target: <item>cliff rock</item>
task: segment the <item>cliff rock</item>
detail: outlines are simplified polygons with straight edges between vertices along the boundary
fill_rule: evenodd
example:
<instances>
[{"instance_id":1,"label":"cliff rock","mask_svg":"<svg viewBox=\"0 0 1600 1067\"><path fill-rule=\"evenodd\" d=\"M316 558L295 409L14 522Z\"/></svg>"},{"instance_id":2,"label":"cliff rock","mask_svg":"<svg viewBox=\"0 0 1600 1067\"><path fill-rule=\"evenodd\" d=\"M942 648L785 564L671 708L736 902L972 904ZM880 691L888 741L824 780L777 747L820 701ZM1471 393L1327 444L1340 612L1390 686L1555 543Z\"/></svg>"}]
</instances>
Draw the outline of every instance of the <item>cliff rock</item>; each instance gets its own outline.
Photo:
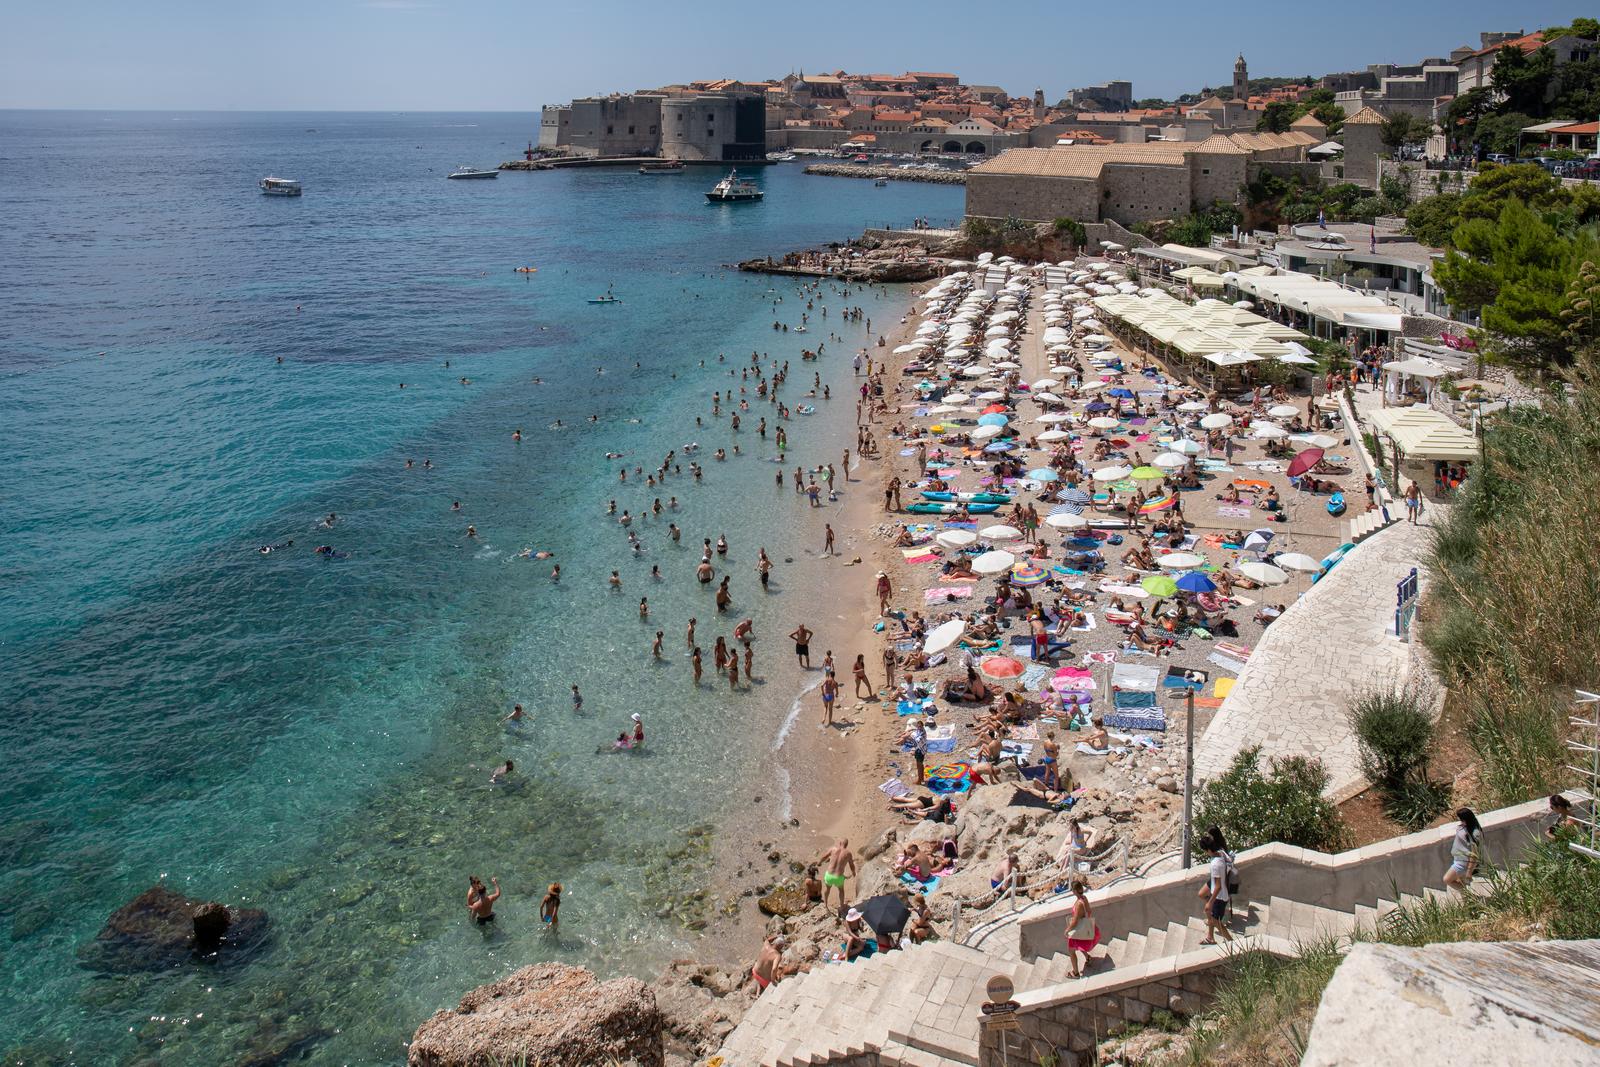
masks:
<instances>
[{"instance_id":1,"label":"cliff rock","mask_svg":"<svg viewBox=\"0 0 1600 1067\"><path fill-rule=\"evenodd\" d=\"M501 980L467 992L455 1009L441 1010L422 1024L414 1034L408 1057L409 1067L488 1067L518 1060L575 1067L600 1067L610 1061L631 1061L641 1067L663 1067L663 1019L653 992L636 978L621 978L602 983L588 970L557 963L547 963L522 968Z\"/></svg>"}]
</instances>

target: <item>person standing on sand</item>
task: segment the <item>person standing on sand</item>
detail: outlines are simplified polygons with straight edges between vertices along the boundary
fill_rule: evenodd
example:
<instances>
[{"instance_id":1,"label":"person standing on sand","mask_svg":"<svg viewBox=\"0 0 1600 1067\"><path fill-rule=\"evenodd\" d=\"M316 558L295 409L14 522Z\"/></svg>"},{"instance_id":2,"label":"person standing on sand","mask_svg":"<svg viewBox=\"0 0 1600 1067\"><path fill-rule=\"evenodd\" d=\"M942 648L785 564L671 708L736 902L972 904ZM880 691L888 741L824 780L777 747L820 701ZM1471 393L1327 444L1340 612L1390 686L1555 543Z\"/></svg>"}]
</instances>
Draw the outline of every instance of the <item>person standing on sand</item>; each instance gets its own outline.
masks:
<instances>
[{"instance_id":1,"label":"person standing on sand","mask_svg":"<svg viewBox=\"0 0 1600 1067\"><path fill-rule=\"evenodd\" d=\"M880 616L887 614L889 602L892 595L892 586L886 572L881 571L876 574L876 590L880 605Z\"/></svg>"},{"instance_id":2,"label":"person standing on sand","mask_svg":"<svg viewBox=\"0 0 1600 1067\"><path fill-rule=\"evenodd\" d=\"M1421 512L1422 504L1421 494L1418 484L1413 481L1408 486L1404 495L1404 500L1407 513L1408 522L1414 525L1418 524L1418 520Z\"/></svg>"},{"instance_id":3,"label":"person standing on sand","mask_svg":"<svg viewBox=\"0 0 1600 1067\"><path fill-rule=\"evenodd\" d=\"M909 721L906 729L895 742L897 748L910 744L916 770L916 784L921 785L925 779L925 762L927 750L927 738L920 719L913 717Z\"/></svg>"},{"instance_id":4,"label":"person standing on sand","mask_svg":"<svg viewBox=\"0 0 1600 1067\"><path fill-rule=\"evenodd\" d=\"M892 642L885 645L882 655L882 660L886 676L886 688L894 690L896 682L897 654Z\"/></svg>"},{"instance_id":5,"label":"person standing on sand","mask_svg":"<svg viewBox=\"0 0 1600 1067\"><path fill-rule=\"evenodd\" d=\"M826 673L820 688L823 705L823 726L833 726L833 707L837 696L838 686L834 672L830 669Z\"/></svg>"},{"instance_id":6,"label":"person standing on sand","mask_svg":"<svg viewBox=\"0 0 1600 1067\"><path fill-rule=\"evenodd\" d=\"M865 698L870 699L876 695L872 690L872 686L868 677L864 654L858 654L853 665L854 687L855 695L858 699L862 698L861 689L864 684L868 690Z\"/></svg>"},{"instance_id":7,"label":"person standing on sand","mask_svg":"<svg viewBox=\"0 0 1600 1067\"><path fill-rule=\"evenodd\" d=\"M835 533L830 524L825 523L825 541L823 553L826 557L835 555Z\"/></svg>"},{"instance_id":8,"label":"person standing on sand","mask_svg":"<svg viewBox=\"0 0 1600 1067\"><path fill-rule=\"evenodd\" d=\"M798 625L796 630L789 635L795 643L795 651L799 665L804 669L810 670L811 666L809 658L809 641L814 634L803 623Z\"/></svg>"},{"instance_id":9,"label":"person standing on sand","mask_svg":"<svg viewBox=\"0 0 1600 1067\"><path fill-rule=\"evenodd\" d=\"M847 908L845 888L847 878L856 875L856 864L847 840L842 838L820 858L819 862L823 867L823 903L826 908L832 891L837 890L839 901L839 914L845 912Z\"/></svg>"}]
</instances>

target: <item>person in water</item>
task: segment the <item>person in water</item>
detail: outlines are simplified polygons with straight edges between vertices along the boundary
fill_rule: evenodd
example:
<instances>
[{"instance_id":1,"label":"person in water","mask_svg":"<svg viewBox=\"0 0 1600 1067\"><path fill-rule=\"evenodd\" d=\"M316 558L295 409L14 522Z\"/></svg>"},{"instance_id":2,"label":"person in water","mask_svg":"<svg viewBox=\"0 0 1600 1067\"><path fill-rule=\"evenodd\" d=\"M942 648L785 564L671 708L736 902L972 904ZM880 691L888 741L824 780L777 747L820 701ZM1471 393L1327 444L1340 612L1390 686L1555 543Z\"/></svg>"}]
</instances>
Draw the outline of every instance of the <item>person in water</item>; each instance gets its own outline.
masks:
<instances>
[{"instance_id":1,"label":"person in water","mask_svg":"<svg viewBox=\"0 0 1600 1067\"><path fill-rule=\"evenodd\" d=\"M515 704L512 712L503 719L502 722L521 722L524 718L524 710L522 704Z\"/></svg>"},{"instance_id":2,"label":"person in water","mask_svg":"<svg viewBox=\"0 0 1600 1067\"><path fill-rule=\"evenodd\" d=\"M505 763L496 767L491 774L490 780L492 784L506 784L514 772L514 765L513 761L508 759Z\"/></svg>"},{"instance_id":3,"label":"person in water","mask_svg":"<svg viewBox=\"0 0 1600 1067\"><path fill-rule=\"evenodd\" d=\"M552 883L542 901L540 909L541 921L554 927L558 925L561 900L561 895L563 888L560 883Z\"/></svg>"},{"instance_id":4,"label":"person in water","mask_svg":"<svg viewBox=\"0 0 1600 1067\"><path fill-rule=\"evenodd\" d=\"M494 888L492 893L486 891L484 884L475 876L469 876L469 888L466 900L466 907L476 920L477 925L484 926L496 921L493 909L494 903L501 897L501 891L496 877L490 877Z\"/></svg>"}]
</instances>

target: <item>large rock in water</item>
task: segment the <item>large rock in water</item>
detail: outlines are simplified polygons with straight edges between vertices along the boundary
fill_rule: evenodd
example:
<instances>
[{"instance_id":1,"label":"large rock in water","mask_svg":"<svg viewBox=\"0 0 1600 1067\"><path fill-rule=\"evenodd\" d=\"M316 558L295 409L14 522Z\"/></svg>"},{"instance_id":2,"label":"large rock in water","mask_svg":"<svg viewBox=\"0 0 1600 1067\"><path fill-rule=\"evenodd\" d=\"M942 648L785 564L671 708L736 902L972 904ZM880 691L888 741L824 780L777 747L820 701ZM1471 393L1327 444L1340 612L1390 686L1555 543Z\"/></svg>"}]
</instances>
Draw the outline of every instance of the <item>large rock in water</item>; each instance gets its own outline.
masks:
<instances>
[{"instance_id":1,"label":"large rock in water","mask_svg":"<svg viewBox=\"0 0 1600 1067\"><path fill-rule=\"evenodd\" d=\"M559 1064L565 1067L601 1067L611 1061L633 1062L642 1067L663 1067L663 1020L652 991L636 978L620 978L600 984L589 970L552 962L524 967L501 980L470 991L455 1009L438 1011L415 1031L408 1056L409 1067L496 1067L502 1063Z\"/></svg>"},{"instance_id":2,"label":"large rock in water","mask_svg":"<svg viewBox=\"0 0 1600 1067\"><path fill-rule=\"evenodd\" d=\"M191 960L215 961L241 959L264 940L268 923L267 914L259 909L231 908L219 903L193 900L162 885L150 888L112 914L94 940L80 949L80 957L86 965L101 970L120 973L166 969Z\"/></svg>"}]
</instances>

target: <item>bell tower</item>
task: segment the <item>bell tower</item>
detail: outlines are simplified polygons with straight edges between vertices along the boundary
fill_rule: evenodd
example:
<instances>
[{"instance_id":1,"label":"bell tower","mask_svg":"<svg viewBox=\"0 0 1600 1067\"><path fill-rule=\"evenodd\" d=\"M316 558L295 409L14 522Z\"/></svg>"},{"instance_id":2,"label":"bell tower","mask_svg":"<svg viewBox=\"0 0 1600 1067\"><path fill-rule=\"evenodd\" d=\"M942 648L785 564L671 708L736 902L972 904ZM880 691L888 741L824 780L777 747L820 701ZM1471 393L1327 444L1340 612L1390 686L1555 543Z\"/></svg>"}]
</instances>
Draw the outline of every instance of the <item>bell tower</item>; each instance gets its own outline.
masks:
<instances>
[{"instance_id":1,"label":"bell tower","mask_svg":"<svg viewBox=\"0 0 1600 1067\"><path fill-rule=\"evenodd\" d=\"M1236 60L1233 73L1232 92L1233 98L1242 102L1249 98L1247 64L1241 53Z\"/></svg>"}]
</instances>

